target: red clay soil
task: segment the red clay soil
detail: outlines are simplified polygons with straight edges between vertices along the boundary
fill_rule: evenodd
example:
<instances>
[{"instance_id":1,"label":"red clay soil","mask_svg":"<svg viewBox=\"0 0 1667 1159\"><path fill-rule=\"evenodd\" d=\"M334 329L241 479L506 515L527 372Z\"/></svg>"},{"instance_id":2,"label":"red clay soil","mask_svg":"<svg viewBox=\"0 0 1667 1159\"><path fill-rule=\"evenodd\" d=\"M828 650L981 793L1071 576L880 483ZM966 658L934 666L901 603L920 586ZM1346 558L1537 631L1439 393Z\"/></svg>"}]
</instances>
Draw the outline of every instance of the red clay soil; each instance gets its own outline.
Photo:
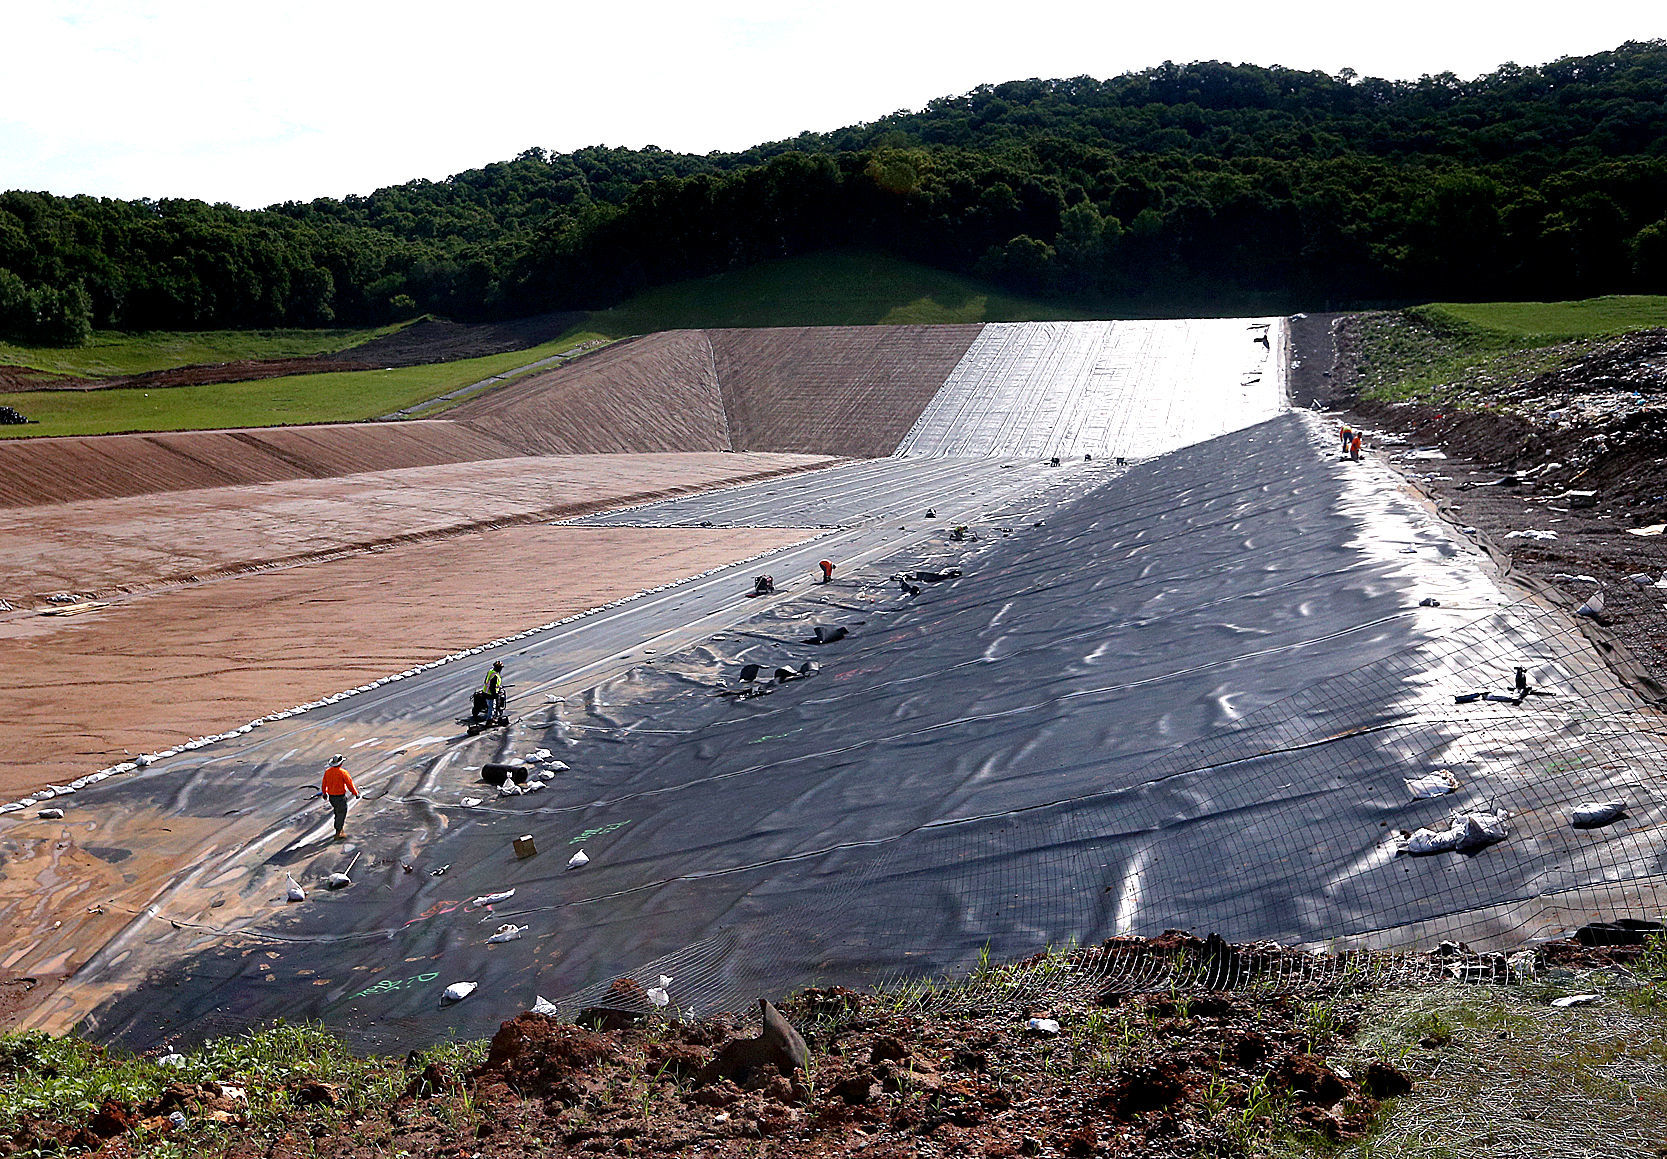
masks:
<instances>
[{"instance_id":1,"label":"red clay soil","mask_svg":"<svg viewBox=\"0 0 1667 1159\"><path fill-rule=\"evenodd\" d=\"M351 687L464 648L814 535L795 529L614 529L526 524L316 562L128 596L76 616L17 614L0 617L0 687L6 688L6 744L0 747L0 800L9 800L49 782L59 784L136 753L240 725L266 713ZM481 598L482 560L491 560L492 595Z\"/></svg>"},{"instance_id":2,"label":"red clay soil","mask_svg":"<svg viewBox=\"0 0 1667 1159\"><path fill-rule=\"evenodd\" d=\"M572 364L524 377L462 404L447 413L447 417L533 454L729 450L732 446L725 422L724 407L707 337L701 331L670 331L607 347Z\"/></svg>"},{"instance_id":3,"label":"red clay soil","mask_svg":"<svg viewBox=\"0 0 1667 1159\"><path fill-rule=\"evenodd\" d=\"M979 325L897 325L883 326L710 330L707 334L727 413L731 445L738 450L794 451L880 458L893 452L983 328Z\"/></svg>"},{"instance_id":4,"label":"red clay soil","mask_svg":"<svg viewBox=\"0 0 1667 1159\"><path fill-rule=\"evenodd\" d=\"M1078 996L1027 1006L1018 997L902 1009L893 1001L832 987L802 991L780 1007L807 1046L810 1074L789 1063L735 1062L752 1033L727 1014L692 1023L642 1017L621 1028L599 1019L583 1027L529 1012L501 1025L483 1062L466 1071L420 1053L372 1062L377 1079L403 1094L380 1100L332 1075L232 1073L229 1065L189 1063L199 1081L114 1090L113 1097L27 1117L0 1145L0 1154L84 1151L115 1159L167 1141L186 1150L208 1144L228 1159L385 1156L464 1157L559 1154L749 1157L1072 1157L1250 1156L1296 1148L1327 1154L1372 1132L1383 1100L1409 1093L1413 1079L1356 1043L1359 1001L1344 994L1328 1007L1334 1029L1315 1028L1312 1004L1298 997L1248 992L1132 995L1108 1010ZM34 1077L28 1056L20 1053L0 1075L28 1086ZM1057 1036L1028 1028L1033 1014L1058 1020Z\"/></svg>"},{"instance_id":5,"label":"red clay soil","mask_svg":"<svg viewBox=\"0 0 1667 1159\"><path fill-rule=\"evenodd\" d=\"M513 457L528 452L470 428L444 421L414 421L52 438L0 440L0 508L306 478L330 478L355 473Z\"/></svg>"},{"instance_id":6,"label":"red clay soil","mask_svg":"<svg viewBox=\"0 0 1667 1159\"><path fill-rule=\"evenodd\" d=\"M96 597L319 559L331 555L536 520L555 519L828 464L822 456L709 454L525 457L362 474L339 479L312 479L14 508L0 530L0 597L20 608L51 609L46 597L60 592Z\"/></svg>"}]
</instances>

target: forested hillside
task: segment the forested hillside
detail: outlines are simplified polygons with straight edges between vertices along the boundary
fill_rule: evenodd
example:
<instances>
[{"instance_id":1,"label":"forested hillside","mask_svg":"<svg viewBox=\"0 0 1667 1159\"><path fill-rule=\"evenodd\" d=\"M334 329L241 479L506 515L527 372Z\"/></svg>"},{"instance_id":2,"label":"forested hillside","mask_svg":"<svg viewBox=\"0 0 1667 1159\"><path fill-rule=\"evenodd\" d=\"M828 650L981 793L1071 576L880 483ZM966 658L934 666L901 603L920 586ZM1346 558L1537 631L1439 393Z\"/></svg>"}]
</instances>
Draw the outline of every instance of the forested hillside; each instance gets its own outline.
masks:
<instances>
[{"instance_id":1,"label":"forested hillside","mask_svg":"<svg viewBox=\"0 0 1667 1159\"><path fill-rule=\"evenodd\" d=\"M1533 68L1509 65L1469 83L1447 74L1408 82L1214 63L1169 65L1109 79L1031 80L994 85L865 125L712 156L601 148L552 155L540 149L446 179L252 211L180 200L130 202L23 192L0 193L0 332L25 340L76 343L92 328L194 328L377 323L428 311L465 319L606 306L646 286L819 249L863 247L990 279L1019 292L1094 300L1223 301L1255 295L1293 305L1348 304L1399 298L1556 297L1667 289L1667 42L1653 41Z\"/></svg>"}]
</instances>

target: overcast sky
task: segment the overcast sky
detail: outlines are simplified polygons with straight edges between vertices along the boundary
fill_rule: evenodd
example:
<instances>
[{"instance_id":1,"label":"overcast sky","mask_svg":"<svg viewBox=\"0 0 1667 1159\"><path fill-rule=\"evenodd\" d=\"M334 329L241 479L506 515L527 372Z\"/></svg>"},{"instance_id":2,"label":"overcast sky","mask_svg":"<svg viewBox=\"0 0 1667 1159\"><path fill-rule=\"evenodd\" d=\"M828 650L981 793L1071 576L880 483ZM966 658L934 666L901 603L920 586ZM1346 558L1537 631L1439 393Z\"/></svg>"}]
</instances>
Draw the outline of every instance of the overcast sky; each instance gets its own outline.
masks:
<instances>
[{"instance_id":1,"label":"overcast sky","mask_svg":"<svg viewBox=\"0 0 1667 1159\"><path fill-rule=\"evenodd\" d=\"M358 0L0 0L0 187L125 197L192 196L246 206L359 192L420 177L439 178L538 146L561 151L592 144L694 151L726 150L868 120L983 84L1024 77L1109 76L1163 62L1209 59L1406 78L1448 70L1468 79L1509 60L1525 65L1612 48L1629 39L1667 38L1667 4L1662 1L1404 0L1396 4L1290 2L1274 7L1200 0L1133 4L1120 0L923 4L900 0L691 0L579 4L571 0L464 0L369 3Z\"/></svg>"}]
</instances>

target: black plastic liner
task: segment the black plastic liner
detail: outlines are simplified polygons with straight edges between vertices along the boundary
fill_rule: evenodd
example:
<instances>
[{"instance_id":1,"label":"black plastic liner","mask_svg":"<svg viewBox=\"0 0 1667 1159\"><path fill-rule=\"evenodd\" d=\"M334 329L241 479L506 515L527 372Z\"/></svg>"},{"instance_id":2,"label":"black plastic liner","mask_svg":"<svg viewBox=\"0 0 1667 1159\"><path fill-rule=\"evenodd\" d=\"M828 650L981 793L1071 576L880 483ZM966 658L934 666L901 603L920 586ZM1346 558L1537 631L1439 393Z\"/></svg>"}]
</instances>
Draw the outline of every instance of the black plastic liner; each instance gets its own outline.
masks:
<instances>
[{"instance_id":1,"label":"black plastic liner","mask_svg":"<svg viewBox=\"0 0 1667 1159\"><path fill-rule=\"evenodd\" d=\"M1462 632L1416 608L1430 567L1476 568L1441 534L1429 538L1424 572L1361 545L1361 513L1345 493L1351 477L1294 414L1139 466L1043 521L953 560L965 574L909 597L887 583L845 603L793 601L693 655L600 688L581 710L559 708L515 728L514 753L546 745L571 766L537 795L496 798L456 758L426 759L348 824L365 852L346 891L310 895L235 935L144 926L88 967L93 981L146 967L148 982L102 1007L89 1029L137 1045L203 1037L275 1018L319 1018L367 1046L391 1049L486 1033L543 994L569 1007L641 1002L639 986L609 989L615 978L671 976L671 1003L707 1012L812 983L863 983L1108 936L1184 927L1233 939L1315 940L1381 930L1590 884L1660 873L1659 805L1635 774L1658 754L1616 719L1635 707L1547 615L1529 610L1484 611ZM1391 835L1485 803L1519 811L1512 837L1470 856L1395 857ZM322 720L317 740L249 768L227 761L176 807L214 815L242 782L295 780L294 764L337 741ZM1507 682L1519 663L1561 696L1518 705L1453 706L1451 691L1477 681ZM1571 799L1627 791L1640 826L1578 833L1560 819ZM821 672L748 700L713 695L748 662L793 668L814 657ZM356 730L416 736L446 716L393 701L358 710ZM1461 773L1458 794L1415 801L1402 782L1440 765ZM275 866L317 864L310 836L269 852L261 887L271 892ZM805 642L812 623L847 626L849 636L818 647ZM481 983L467 1001L443 1007L440 991L460 979ZM527 926L521 940L485 944L503 923ZM540 854L518 861L511 842L530 832ZM514 898L484 907L469 899L514 887ZM157 792L154 778L122 791Z\"/></svg>"}]
</instances>

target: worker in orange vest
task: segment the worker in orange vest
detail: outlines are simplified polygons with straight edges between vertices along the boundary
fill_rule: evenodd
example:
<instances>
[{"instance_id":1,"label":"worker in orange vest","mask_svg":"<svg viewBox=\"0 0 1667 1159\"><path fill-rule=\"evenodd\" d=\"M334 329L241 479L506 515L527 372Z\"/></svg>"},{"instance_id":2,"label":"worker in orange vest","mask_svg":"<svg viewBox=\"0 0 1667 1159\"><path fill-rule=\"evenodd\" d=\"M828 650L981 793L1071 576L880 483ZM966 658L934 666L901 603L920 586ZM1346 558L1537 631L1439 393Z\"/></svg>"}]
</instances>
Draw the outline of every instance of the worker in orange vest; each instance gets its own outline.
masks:
<instances>
[{"instance_id":1,"label":"worker in orange vest","mask_svg":"<svg viewBox=\"0 0 1667 1159\"><path fill-rule=\"evenodd\" d=\"M824 559L819 564L822 574L822 583L826 584L830 583L835 566L832 562Z\"/></svg>"},{"instance_id":2,"label":"worker in orange vest","mask_svg":"<svg viewBox=\"0 0 1667 1159\"><path fill-rule=\"evenodd\" d=\"M1352 460L1359 461L1361 452L1362 439L1360 433L1354 433L1349 446L1349 453Z\"/></svg>"},{"instance_id":3,"label":"worker in orange vest","mask_svg":"<svg viewBox=\"0 0 1667 1159\"><path fill-rule=\"evenodd\" d=\"M362 797L351 777L342 766L343 755L336 755L323 775L320 793L329 800L334 813L335 839L342 839L347 813L347 794L351 793L356 800Z\"/></svg>"}]
</instances>

